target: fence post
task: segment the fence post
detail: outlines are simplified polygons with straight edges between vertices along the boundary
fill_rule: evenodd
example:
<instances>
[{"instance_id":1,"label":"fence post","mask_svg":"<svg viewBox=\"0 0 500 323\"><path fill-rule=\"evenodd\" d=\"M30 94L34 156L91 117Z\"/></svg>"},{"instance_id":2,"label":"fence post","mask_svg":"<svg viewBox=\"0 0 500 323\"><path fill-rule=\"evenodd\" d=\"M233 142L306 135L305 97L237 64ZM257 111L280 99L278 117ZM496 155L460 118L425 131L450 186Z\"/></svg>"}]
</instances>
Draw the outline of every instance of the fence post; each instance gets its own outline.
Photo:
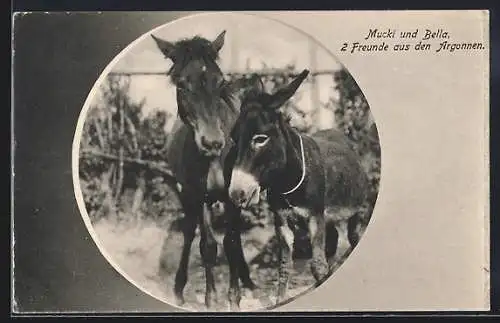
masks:
<instances>
[{"instance_id":1,"label":"fence post","mask_svg":"<svg viewBox=\"0 0 500 323\"><path fill-rule=\"evenodd\" d=\"M312 109L311 114L314 119L312 123L314 128L314 131L317 130L317 124L316 120L318 120L321 116L321 109L316 79L317 76L311 72L311 107ZM312 71L317 71L317 45L308 38L309 47L310 65Z\"/></svg>"}]
</instances>

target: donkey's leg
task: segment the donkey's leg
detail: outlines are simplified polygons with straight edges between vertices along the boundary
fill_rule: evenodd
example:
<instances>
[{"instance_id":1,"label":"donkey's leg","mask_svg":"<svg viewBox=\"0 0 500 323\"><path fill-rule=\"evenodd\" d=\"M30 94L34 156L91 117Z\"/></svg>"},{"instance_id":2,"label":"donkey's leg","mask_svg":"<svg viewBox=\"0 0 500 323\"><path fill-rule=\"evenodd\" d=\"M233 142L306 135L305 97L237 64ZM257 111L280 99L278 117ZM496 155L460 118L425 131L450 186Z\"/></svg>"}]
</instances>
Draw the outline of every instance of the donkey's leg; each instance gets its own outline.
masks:
<instances>
[{"instance_id":1,"label":"donkey's leg","mask_svg":"<svg viewBox=\"0 0 500 323\"><path fill-rule=\"evenodd\" d=\"M182 252L178 269L176 274L175 281L174 292L177 304L180 305L184 304L183 290L187 282L188 266L191 247L193 239L194 239L197 222L198 217L197 216L198 211L196 206L189 207L185 204L184 209L185 214L182 225L182 229L184 238L184 242ZM199 209L201 210L201 204Z\"/></svg>"},{"instance_id":2,"label":"donkey's leg","mask_svg":"<svg viewBox=\"0 0 500 323\"><path fill-rule=\"evenodd\" d=\"M236 207L230 202L226 203L225 214L227 225L226 231L223 242L224 247L229 267L229 280L228 299L231 311L239 311L240 307L239 306L241 299L241 292L239 282L241 263L241 257L239 253L241 249L240 230L241 210Z\"/></svg>"},{"instance_id":3,"label":"donkey's leg","mask_svg":"<svg viewBox=\"0 0 500 323\"><path fill-rule=\"evenodd\" d=\"M338 236L337 245L335 253L329 260L330 270L332 272L339 267L343 260L348 256L352 249L349 239L348 234L348 221L354 214L353 209L345 207L339 208L333 208L331 207L326 209L326 216L331 219L336 229Z\"/></svg>"},{"instance_id":4,"label":"donkey's leg","mask_svg":"<svg viewBox=\"0 0 500 323\"><path fill-rule=\"evenodd\" d=\"M346 220L342 220L335 223L335 226L338 233L338 239L337 246L335 254L333 258L332 266L331 271L339 267L344 259L348 256L352 248L348 238L348 223Z\"/></svg>"},{"instance_id":5,"label":"donkey's leg","mask_svg":"<svg viewBox=\"0 0 500 323\"><path fill-rule=\"evenodd\" d=\"M348 220L347 228L348 234L348 238L350 243L353 248L357 245L362 234L361 229L362 231L362 228L360 218L356 213L355 215Z\"/></svg>"},{"instance_id":6,"label":"donkey's leg","mask_svg":"<svg viewBox=\"0 0 500 323\"><path fill-rule=\"evenodd\" d=\"M205 305L209 308L217 302L215 284L213 269L216 263L217 251L217 243L215 239L211 221L212 217L212 211L207 207L206 203L203 203L203 212L201 213L200 226L201 239L200 240L200 252L205 269L206 288L205 297Z\"/></svg>"},{"instance_id":7,"label":"donkey's leg","mask_svg":"<svg viewBox=\"0 0 500 323\"><path fill-rule=\"evenodd\" d=\"M279 243L279 258L278 281L278 293L277 297L276 304L280 303L286 299L286 295L287 291L290 272L292 265L292 259L294 236L293 231L289 227L285 216L282 216L276 213L275 220L275 225L276 235L278 239Z\"/></svg>"},{"instance_id":8,"label":"donkey's leg","mask_svg":"<svg viewBox=\"0 0 500 323\"><path fill-rule=\"evenodd\" d=\"M310 217L308 225L308 229L311 241L312 247L312 255L311 270L314 277L318 286L320 284L328 277L329 271L328 264L327 264L325 252L326 246L326 232L325 219L323 214L317 214Z\"/></svg>"},{"instance_id":9,"label":"donkey's leg","mask_svg":"<svg viewBox=\"0 0 500 323\"><path fill-rule=\"evenodd\" d=\"M348 237L352 247L353 248L358 244L366 229L367 225L367 220L368 210L360 207L355 213L348 221Z\"/></svg>"}]
</instances>

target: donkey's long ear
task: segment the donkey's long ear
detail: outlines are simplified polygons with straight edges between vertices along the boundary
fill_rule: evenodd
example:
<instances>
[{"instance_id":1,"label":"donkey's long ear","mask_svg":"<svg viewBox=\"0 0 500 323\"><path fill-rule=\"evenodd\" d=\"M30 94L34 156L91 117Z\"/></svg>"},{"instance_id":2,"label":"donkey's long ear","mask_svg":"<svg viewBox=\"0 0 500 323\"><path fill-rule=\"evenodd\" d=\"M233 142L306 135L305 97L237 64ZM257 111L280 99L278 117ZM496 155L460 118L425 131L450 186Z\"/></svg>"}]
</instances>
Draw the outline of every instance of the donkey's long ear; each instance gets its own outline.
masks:
<instances>
[{"instance_id":1,"label":"donkey's long ear","mask_svg":"<svg viewBox=\"0 0 500 323\"><path fill-rule=\"evenodd\" d=\"M157 45L160 50L164 55L167 58L169 58L173 60L173 58L172 54L175 48L175 46L174 44L170 42L159 38L151 34L151 36Z\"/></svg>"},{"instance_id":2,"label":"donkey's long ear","mask_svg":"<svg viewBox=\"0 0 500 323\"><path fill-rule=\"evenodd\" d=\"M224 29L217 37L213 42L212 40L212 46L215 51L218 52L220 51L224 44L225 36L226 31Z\"/></svg>"},{"instance_id":3,"label":"donkey's long ear","mask_svg":"<svg viewBox=\"0 0 500 323\"><path fill-rule=\"evenodd\" d=\"M299 87L302 83L307 77L309 73L309 70L305 69L291 82L291 83L284 87L280 89L272 95L271 101L268 107L276 109L280 108L283 104L293 96Z\"/></svg>"}]
</instances>

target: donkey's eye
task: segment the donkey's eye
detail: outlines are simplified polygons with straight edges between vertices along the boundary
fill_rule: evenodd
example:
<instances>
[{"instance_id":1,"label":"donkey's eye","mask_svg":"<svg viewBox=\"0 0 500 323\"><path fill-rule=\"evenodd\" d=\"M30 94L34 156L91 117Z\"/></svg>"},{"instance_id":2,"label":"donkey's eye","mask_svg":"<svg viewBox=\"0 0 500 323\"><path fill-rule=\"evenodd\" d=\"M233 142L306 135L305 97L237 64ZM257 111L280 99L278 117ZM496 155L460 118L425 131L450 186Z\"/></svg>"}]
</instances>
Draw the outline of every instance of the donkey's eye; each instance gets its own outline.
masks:
<instances>
[{"instance_id":1,"label":"donkey's eye","mask_svg":"<svg viewBox=\"0 0 500 323\"><path fill-rule=\"evenodd\" d=\"M252 140L253 145L257 148L259 148L267 144L269 140L269 138L267 135L263 134L258 134L253 137Z\"/></svg>"}]
</instances>

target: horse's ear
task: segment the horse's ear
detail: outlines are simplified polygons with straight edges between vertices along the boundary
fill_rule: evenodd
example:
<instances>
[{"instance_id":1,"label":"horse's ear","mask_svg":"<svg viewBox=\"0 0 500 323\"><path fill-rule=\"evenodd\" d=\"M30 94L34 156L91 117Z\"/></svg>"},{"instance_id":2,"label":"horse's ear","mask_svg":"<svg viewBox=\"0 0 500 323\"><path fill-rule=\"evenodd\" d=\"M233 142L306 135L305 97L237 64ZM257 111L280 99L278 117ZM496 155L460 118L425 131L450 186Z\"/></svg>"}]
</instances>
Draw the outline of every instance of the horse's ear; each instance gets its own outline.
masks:
<instances>
[{"instance_id":1,"label":"horse's ear","mask_svg":"<svg viewBox=\"0 0 500 323\"><path fill-rule=\"evenodd\" d=\"M151 34L151 36L160 50L164 55L167 58L169 58L173 60L173 58L172 54L175 48L175 46L174 44L170 42L159 38Z\"/></svg>"},{"instance_id":2,"label":"horse's ear","mask_svg":"<svg viewBox=\"0 0 500 323\"><path fill-rule=\"evenodd\" d=\"M218 52L220 51L224 44L225 36L226 31L224 29L217 37L213 42L212 40L212 46L215 51Z\"/></svg>"},{"instance_id":3,"label":"horse's ear","mask_svg":"<svg viewBox=\"0 0 500 323\"><path fill-rule=\"evenodd\" d=\"M276 109L280 108L283 104L293 96L299 87L302 83L307 77L310 70L304 69L295 79L286 86L280 89L272 95L271 101L269 105L270 107Z\"/></svg>"}]
</instances>

